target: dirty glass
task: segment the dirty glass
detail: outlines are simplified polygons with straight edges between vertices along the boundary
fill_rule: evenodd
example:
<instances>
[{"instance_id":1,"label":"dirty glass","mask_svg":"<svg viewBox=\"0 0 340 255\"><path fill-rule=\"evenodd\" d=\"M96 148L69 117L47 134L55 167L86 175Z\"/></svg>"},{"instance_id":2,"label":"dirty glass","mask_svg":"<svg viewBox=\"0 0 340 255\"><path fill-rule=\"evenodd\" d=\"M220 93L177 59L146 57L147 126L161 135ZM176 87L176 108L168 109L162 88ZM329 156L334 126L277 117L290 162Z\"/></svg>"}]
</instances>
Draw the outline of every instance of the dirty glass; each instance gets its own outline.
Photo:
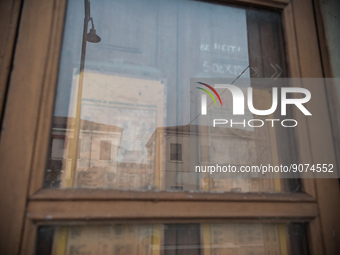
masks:
<instances>
[{"instance_id":1,"label":"dirty glass","mask_svg":"<svg viewBox=\"0 0 340 255\"><path fill-rule=\"evenodd\" d=\"M54 254L63 255L76 254L99 255L111 254L120 255L134 254L135 255L158 255L162 254L167 255L181 254L190 255L230 255L235 254L254 255L271 254L275 255L296 254L304 255L308 253L308 247L306 243L306 225L297 223L289 224L217 223L197 223L195 224L157 224L125 225L119 224L102 226L98 225L88 226L44 226L39 228L37 238L36 255L45 255Z\"/></svg>"},{"instance_id":2,"label":"dirty glass","mask_svg":"<svg viewBox=\"0 0 340 255\"><path fill-rule=\"evenodd\" d=\"M300 190L299 181L274 178L232 179L227 176L217 178L196 174L188 162L194 157L205 163L214 163L214 159L224 157L232 164L256 164L260 157L280 163L296 162L294 136L290 130L277 130L273 133L267 132L253 132L254 140L248 141L241 137L238 128L227 129L228 139L222 138L217 141L225 150L219 150L198 142L192 150L192 136L205 137L204 131L193 124L190 114L190 78L267 78L274 79L287 77L287 73L280 13L267 10L249 9L197 1L129 0L84 1L68 1L61 54L55 106L52 124L49 155L47 161L44 183L44 188L69 188L135 190L165 190L219 192L291 192ZM273 157L273 148L277 152Z\"/></svg>"}]
</instances>

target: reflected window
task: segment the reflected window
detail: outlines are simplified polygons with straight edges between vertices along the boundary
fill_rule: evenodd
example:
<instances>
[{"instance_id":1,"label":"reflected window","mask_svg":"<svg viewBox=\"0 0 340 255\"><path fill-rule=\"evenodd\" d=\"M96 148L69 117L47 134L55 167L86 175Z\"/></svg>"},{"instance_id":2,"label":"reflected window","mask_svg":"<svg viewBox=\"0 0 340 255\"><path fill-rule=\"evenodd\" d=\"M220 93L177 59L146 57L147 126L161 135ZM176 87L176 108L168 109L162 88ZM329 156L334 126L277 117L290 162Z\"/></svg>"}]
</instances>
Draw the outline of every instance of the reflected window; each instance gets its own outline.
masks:
<instances>
[{"instance_id":1,"label":"reflected window","mask_svg":"<svg viewBox=\"0 0 340 255\"><path fill-rule=\"evenodd\" d=\"M170 144L170 160L177 161L182 161L182 144L177 144L179 143L173 144L174 143Z\"/></svg>"},{"instance_id":2,"label":"reflected window","mask_svg":"<svg viewBox=\"0 0 340 255\"><path fill-rule=\"evenodd\" d=\"M102 160L111 160L111 141L100 141L100 155L99 159Z\"/></svg>"}]
</instances>

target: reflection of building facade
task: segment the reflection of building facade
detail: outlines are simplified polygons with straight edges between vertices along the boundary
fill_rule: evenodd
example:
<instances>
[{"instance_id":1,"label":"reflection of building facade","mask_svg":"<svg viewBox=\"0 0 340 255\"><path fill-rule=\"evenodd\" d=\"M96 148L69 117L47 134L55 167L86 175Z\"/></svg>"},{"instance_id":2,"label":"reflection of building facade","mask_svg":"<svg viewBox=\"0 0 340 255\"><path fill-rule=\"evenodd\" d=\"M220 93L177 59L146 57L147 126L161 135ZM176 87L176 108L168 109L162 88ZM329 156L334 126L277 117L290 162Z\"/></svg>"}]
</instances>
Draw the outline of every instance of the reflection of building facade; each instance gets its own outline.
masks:
<instances>
[{"instance_id":1,"label":"reflection of building facade","mask_svg":"<svg viewBox=\"0 0 340 255\"><path fill-rule=\"evenodd\" d=\"M259 134L252 131L237 129L189 125L183 126L158 128L154 133L146 145L148 149L150 158L154 158L155 183L156 189L167 190L194 190L224 192L232 191L241 192L255 192L273 189L275 185L273 180L267 180L255 173L247 175L243 173L237 176L237 174L229 175L223 172L210 174L206 170L208 166L215 165L226 166L230 165L235 166L238 170L241 165L256 165L261 159L256 147L259 142L264 143L256 139ZM271 155L268 150L265 156ZM197 165L200 170L196 170Z\"/></svg>"},{"instance_id":2,"label":"reflection of building facade","mask_svg":"<svg viewBox=\"0 0 340 255\"><path fill-rule=\"evenodd\" d=\"M265 190L277 190L275 181L261 177L257 174L253 173L245 178L245 174L238 176L234 174L232 177L226 173L222 172L210 174L205 167L213 165L228 166L257 165L265 154L268 161L268 152L259 154L255 147L261 141L262 148L266 148L263 141L256 140L256 132L238 129L200 126L193 125L157 128L145 145L149 155L142 162L120 161L119 156L124 130L120 127L102 124L85 120L81 120L81 130L79 136L77 160L77 168L73 174L71 170L70 144L74 136L72 124L73 118L54 117L53 122L51 149L51 157L48 163L48 168L45 182L45 186L65 188L65 180L74 175L73 187L84 188L108 188L124 190L187 190L225 192L231 191L238 192L257 192ZM129 151L127 156L134 157L133 152ZM200 170L196 171L198 165Z\"/></svg>"},{"instance_id":3,"label":"reflection of building facade","mask_svg":"<svg viewBox=\"0 0 340 255\"><path fill-rule=\"evenodd\" d=\"M126 77L108 72L98 72L91 70L87 70L85 76L82 103L81 118L95 122L121 127L123 130L117 161L121 163L147 164L147 153L145 144L156 128L164 125L166 99L165 98L165 83L160 79L151 79L131 77ZM77 87L77 74L74 77L74 95ZM73 112L74 103L71 102L69 112L71 117Z\"/></svg>"},{"instance_id":4,"label":"reflection of building facade","mask_svg":"<svg viewBox=\"0 0 340 255\"><path fill-rule=\"evenodd\" d=\"M236 254L240 255L281 254L285 254L280 246L286 245L280 237L280 233L278 225L264 224L234 224L230 223L208 224L205 223L201 224L174 224L158 225L146 224L124 225L102 226L75 226L69 229L69 237L66 246L66 251L71 251L75 250L80 254L91 252L90 254L127 254L150 255L190 254L213 255L232 255ZM58 249L58 242L54 242L53 247L54 251ZM56 240L58 240L60 233L57 228Z\"/></svg>"},{"instance_id":5,"label":"reflection of building facade","mask_svg":"<svg viewBox=\"0 0 340 255\"><path fill-rule=\"evenodd\" d=\"M74 176L73 187L84 188L102 188L125 189L148 189L153 182L154 176L153 169L150 168L150 164L129 162L119 162L118 155L121 145L122 135L124 130L120 127L93 122L82 119L80 124L81 128L79 135L77 161L77 168L75 172L72 176ZM65 188L65 180L71 177L71 162L70 151L71 139L74 139L74 130L72 124L73 119L64 117L54 117L53 122L51 148L51 156L48 162L47 173L45 180L45 186Z\"/></svg>"},{"instance_id":6,"label":"reflection of building facade","mask_svg":"<svg viewBox=\"0 0 340 255\"><path fill-rule=\"evenodd\" d=\"M81 128L79 135L77 159L77 166L75 177L73 181L74 185L81 188L87 188L106 187L111 185L117 172L117 165L116 160L121 141L122 132L122 128L84 120L81 120L80 124ZM74 128L71 123L73 123L73 118L59 117L54 117L52 125L51 158L49 161L48 172L54 175L59 175L58 182L45 183L47 186L65 187L65 181L71 174L71 161L70 150L71 140L74 139ZM45 182L49 179L47 175Z\"/></svg>"}]
</instances>

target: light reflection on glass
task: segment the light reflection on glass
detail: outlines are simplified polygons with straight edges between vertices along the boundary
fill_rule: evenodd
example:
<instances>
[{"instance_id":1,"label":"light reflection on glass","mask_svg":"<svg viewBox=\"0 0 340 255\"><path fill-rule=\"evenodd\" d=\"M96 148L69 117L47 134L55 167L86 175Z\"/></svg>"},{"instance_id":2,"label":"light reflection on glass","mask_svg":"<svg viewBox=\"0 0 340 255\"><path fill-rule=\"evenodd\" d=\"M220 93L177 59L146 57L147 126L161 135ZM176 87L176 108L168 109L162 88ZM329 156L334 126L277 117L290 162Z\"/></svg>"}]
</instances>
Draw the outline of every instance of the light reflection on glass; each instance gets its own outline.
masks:
<instances>
[{"instance_id":1,"label":"light reflection on glass","mask_svg":"<svg viewBox=\"0 0 340 255\"><path fill-rule=\"evenodd\" d=\"M221 175L211 176L195 174L191 162L207 163L226 162L233 164L254 164L264 161L272 162L273 156L268 146L273 144L273 137L267 129L263 131L226 129L217 134L205 129L203 125L191 125L190 106L190 78L210 77L235 78L245 70L243 77L281 77L285 75L285 63L280 14L274 12L249 10L221 5L192 1L136 1L107 1L91 2L91 15L96 22L96 30L102 40L97 44L87 43L84 72L80 71L83 13L83 2L68 1L67 13L61 58L55 112L52 120L51 149L47 164L44 186L51 188L76 188L130 190L163 190L221 192L284 192L296 189L296 181L277 180L270 176L250 180L227 178ZM294 151L286 149L294 147L292 134L279 131L276 135L277 158L284 162L294 161ZM79 82L83 88L81 98L78 98ZM258 90L260 99L267 90ZM78 121L76 111L82 110ZM80 99L81 108L76 107ZM209 139L201 139L208 135ZM78 133L76 123L80 128Z\"/></svg>"},{"instance_id":2,"label":"light reflection on glass","mask_svg":"<svg viewBox=\"0 0 340 255\"><path fill-rule=\"evenodd\" d=\"M36 255L58 255L84 254L93 255L102 255L106 254L125 255L131 254L138 255L170 255L175 254L198 255L229 255L240 254L249 255L272 254L280 255L291 254L308 254L308 247L305 239L306 229L304 224L247 224L241 223L237 224L233 223L204 223L200 224L152 224L130 225L83 226L61 227L41 227L38 231L38 244L36 248Z\"/></svg>"}]
</instances>

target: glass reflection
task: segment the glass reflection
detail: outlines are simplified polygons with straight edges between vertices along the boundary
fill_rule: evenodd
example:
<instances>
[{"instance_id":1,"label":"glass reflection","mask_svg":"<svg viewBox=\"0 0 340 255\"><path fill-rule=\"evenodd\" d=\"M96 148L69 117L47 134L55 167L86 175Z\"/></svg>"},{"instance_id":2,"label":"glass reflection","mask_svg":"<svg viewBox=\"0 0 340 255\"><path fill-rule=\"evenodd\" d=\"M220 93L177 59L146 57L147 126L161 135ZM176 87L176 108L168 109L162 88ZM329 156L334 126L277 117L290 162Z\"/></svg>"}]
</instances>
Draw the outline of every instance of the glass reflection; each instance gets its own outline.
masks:
<instances>
[{"instance_id":1,"label":"glass reflection","mask_svg":"<svg viewBox=\"0 0 340 255\"><path fill-rule=\"evenodd\" d=\"M297 186L294 180L285 181L272 178L232 179L221 175L209 176L196 174L191 166L192 162L207 164L211 162L227 162L233 164L253 164L273 159L269 149L263 150L274 138L267 132L258 133L254 130L225 129L214 133L202 123L193 125L190 113L190 78L213 77L234 79L243 72L242 77L284 77L286 73L280 14L275 12L249 10L227 6L193 1L133 0L107 0L93 3L85 9L85 23L95 20L97 32L102 40L97 43L84 42L84 36L91 32L92 25L82 31L84 19L84 2L68 1L60 66L57 94L51 134L50 153L47 164L44 186L50 188L94 188L128 190L185 190L219 192L282 192L295 190ZM275 148L280 162L291 162L295 160L293 135L278 129ZM256 142L260 136L265 139L265 143Z\"/></svg>"},{"instance_id":2,"label":"glass reflection","mask_svg":"<svg viewBox=\"0 0 340 255\"><path fill-rule=\"evenodd\" d=\"M77 254L100 255L108 254L123 255L131 254L138 255L170 255L174 254L197 255L229 255L240 254L249 255L272 254L280 255L291 254L308 254L308 248L305 237L306 235L306 228L304 224L256 224L206 223L200 224L159 224L125 225L87 226L57 227L40 227L38 231L36 255L44 254L61 255Z\"/></svg>"}]
</instances>

